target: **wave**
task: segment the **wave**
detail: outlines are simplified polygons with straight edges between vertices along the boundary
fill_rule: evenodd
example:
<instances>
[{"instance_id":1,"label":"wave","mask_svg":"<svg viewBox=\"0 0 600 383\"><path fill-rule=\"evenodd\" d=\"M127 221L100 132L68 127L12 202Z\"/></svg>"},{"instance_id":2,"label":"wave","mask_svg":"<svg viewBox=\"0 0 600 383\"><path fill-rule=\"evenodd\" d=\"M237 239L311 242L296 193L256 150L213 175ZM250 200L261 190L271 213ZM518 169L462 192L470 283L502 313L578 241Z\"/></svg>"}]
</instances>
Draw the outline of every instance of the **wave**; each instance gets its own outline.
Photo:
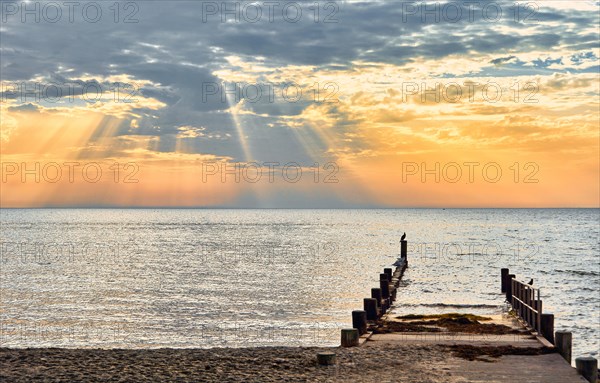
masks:
<instances>
[{"instance_id":1,"label":"wave","mask_svg":"<svg viewBox=\"0 0 600 383\"><path fill-rule=\"evenodd\" d=\"M588 276L600 276L600 272L592 271L569 270L568 270L556 270L556 272L566 273L575 275Z\"/></svg>"}]
</instances>

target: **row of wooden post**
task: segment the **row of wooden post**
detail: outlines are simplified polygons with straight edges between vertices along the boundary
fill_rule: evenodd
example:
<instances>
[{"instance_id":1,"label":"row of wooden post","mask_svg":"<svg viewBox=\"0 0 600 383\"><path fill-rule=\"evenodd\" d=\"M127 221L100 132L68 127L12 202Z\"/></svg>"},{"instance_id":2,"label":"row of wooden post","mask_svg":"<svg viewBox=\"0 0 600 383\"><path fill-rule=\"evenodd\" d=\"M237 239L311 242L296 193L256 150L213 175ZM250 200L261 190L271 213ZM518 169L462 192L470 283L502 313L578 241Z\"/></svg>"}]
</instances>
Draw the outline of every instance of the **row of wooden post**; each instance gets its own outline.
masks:
<instances>
[{"instance_id":1,"label":"row of wooden post","mask_svg":"<svg viewBox=\"0 0 600 383\"><path fill-rule=\"evenodd\" d=\"M506 293L506 299L512 306L518 315L539 334L548 340L549 342L554 343L554 334L553 330L554 324L554 318L553 314L543 314L543 304L539 294L539 290L517 280L514 274L509 274L509 269L505 268L501 270L501 291ZM536 292L538 293L536 299Z\"/></svg>"},{"instance_id":2,"label":"row of wooden post","mask_svg":"<svg viewBox=\"0 0 600 383\"><path fill-rule=\"evenodd\" d=\"M518 315L535 329L537 333L554 345L562 357L570 364L572 359L572 333L567 331L558 331L554 332L554 315L549 313L542 313L543 304L541 299L536 299L533 293L534 289L526 287L525 284L516 280L515 275L510 273L508 267L501 269L501 291L506 294L506 298ZM581 357L576 359L576 368L579 373L590 382L596 383L598 378L598 361L592 357ZM512 297L518 297L528 305L534 308L540 314L535 314L526 307ZM533 318L532 315L539 315L539 318Z\"/></svg>"},{"instance_id":3,"label":"row of wooden post","mask_svg":"<svg viewBox=\"0 0 600 383\"><path fill-rule=\"evenodd\" d=\"M352 311L352 328L344 329L341 330L341 346L346 347L357 346L361 335L367 333L369 324L372 324L385 314L397 297L397 291L401 279L408 265L407 258L407 240L401 240L401 255L395 269L389 268L384 268L384 272L379 275L379 288L371 288L371 297L363 299L363 310L356 310Z\"/></svg>"}]
</instances>

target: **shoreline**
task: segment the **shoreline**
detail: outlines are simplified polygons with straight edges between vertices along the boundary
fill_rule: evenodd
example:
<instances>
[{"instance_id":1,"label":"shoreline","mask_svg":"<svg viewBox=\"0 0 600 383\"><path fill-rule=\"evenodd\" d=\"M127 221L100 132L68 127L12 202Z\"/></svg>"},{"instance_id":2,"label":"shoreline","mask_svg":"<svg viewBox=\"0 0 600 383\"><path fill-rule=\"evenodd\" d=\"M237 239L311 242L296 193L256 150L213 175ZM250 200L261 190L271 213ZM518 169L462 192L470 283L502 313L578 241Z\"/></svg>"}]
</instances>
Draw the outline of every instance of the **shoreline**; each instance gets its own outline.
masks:
<instances>
[{"instance_id":1,"label":"shoreline","mask_svg":"<svg viewBox=\"0 0 600 383\"><path fill-rule=\"evenodd\" d=\"M506 382L519 381L526 377L530 382L551 383L583 382L574 369L566 363L555 347L534 335L515 317L507 313L488 317L457 313L451 314L394 316L389 314L372 323L358 347L324 347L290 346L190 348L115 349L83 348L0 348L0 381L15 382L85 382L92 381L115 382L148 382L165 381L188 382L251 382L358 382L371 383L388 382L421 383L444 382L448 383L481 382ZM316 354L333 351L335 358L334 365L319 365Z\"/></svg>"}]
</instances>

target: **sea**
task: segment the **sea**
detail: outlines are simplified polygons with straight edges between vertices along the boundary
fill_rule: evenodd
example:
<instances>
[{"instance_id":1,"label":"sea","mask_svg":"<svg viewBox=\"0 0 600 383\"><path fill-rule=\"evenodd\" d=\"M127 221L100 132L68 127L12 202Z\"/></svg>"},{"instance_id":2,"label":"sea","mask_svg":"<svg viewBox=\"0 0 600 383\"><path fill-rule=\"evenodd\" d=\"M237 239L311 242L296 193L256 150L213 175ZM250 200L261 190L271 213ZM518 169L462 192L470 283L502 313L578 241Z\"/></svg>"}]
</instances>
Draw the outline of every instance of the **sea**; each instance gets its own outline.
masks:
<instances>
[{"instance_id":1,"label":"sea","mask_svg":"<svg viewBox=\"0 0 600 383\"><path fill-rule=\"evenodd\" d=\"M573 357L600 355L600 209L380 209L340 210L280 209L0 209L0 347L139 348L198 348L275 346L339 346L340 330L351 325L351 310L361 309L384 268L392 265L400 254L400 237L405 232L408 243L408 267L398 291L395 314L461 312L480 314L499 314L508 310L500 284L500 268L507 268L522 281L534 280L534 287L540 288L544 311L555 315L555 329L573 332Z\"/></svg>"}]
</instances>

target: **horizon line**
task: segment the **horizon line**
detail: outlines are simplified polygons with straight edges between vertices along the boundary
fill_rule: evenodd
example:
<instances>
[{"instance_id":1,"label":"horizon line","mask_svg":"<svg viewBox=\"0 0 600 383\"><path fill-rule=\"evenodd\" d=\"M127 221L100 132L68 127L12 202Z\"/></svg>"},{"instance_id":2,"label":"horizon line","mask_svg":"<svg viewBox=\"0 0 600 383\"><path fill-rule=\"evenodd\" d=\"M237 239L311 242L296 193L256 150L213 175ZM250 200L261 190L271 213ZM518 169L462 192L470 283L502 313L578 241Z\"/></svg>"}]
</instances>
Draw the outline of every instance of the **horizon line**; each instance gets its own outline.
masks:
<instances>
[{"instance_id":1,"label":"horizon line","mask_svg":"<svg viewBox=\"0 0 600 383\"><path fill-rule=\"evenodd\" d=\"M34 209L127 209L138 209L142 210L155 209L167 210L168 209L173 209L220 210L385 210L408 209L506 209L600 209L600 206L574 206L522 207L509 207L511 206L497 207L491 206L487 207L475 206L453 207L427 206L413 206L391 207L251 207L205 206L120 206L116 205L114 206L108 205L106 206L55 206L21 207L4 207L0 206L0 210L7 209L19 210Z\"/></svg>"}]
</instances>

